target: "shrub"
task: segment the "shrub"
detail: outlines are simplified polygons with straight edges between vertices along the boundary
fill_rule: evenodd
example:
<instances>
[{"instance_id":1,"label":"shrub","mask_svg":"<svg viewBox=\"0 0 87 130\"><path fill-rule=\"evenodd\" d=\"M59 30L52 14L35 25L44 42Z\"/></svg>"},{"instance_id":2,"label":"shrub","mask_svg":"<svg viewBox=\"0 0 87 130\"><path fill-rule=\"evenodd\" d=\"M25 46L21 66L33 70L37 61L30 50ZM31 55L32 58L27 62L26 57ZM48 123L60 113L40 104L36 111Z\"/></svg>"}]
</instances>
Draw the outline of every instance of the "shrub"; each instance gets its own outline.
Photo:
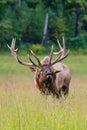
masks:
<instances>
[{"instance_id":1,"label":"shrub","mask_svg":"<svg viewBox=\"0 0 87 130\"><path fill-rule=\"evenodd\" d=\"M81 49L79 48L83 49L86 49L87 47L86 41L84 35L81 34L76 37L70 38L69 41L69 47L73 49Z\"/></svg>"},{"instance_id":2,"label":"shrub","mask_svg":"<svg viewBox=\"0 0 87 130\"><path fill-rule=\"evenodd\" d=\"M31 50L35 51L33 52L39 55L41 54L45 54L46 52L46 48L43 46L39 44L32 44L31 47L30 45L28 49L27 47L27 51L30 52L30 50Z\"/></svg>"}]
</instances>

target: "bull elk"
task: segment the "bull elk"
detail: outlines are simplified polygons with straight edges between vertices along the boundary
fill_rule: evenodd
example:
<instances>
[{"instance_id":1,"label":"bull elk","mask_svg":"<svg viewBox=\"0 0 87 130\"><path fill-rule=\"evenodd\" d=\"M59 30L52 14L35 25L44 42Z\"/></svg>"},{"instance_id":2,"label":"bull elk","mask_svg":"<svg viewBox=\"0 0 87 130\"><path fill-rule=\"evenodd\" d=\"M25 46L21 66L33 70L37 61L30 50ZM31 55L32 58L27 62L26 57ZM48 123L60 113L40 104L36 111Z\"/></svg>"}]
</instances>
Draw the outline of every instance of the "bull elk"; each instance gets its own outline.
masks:
<instances>
[{"instance_id":1,"label":"bull elk","mask_svg":"<svg viewBox=\"0 0 87 130\"><path fill-rule=\"evenodd\" d=\"M60 63L60 61L61 61L67 57L69 53L69 51L65 52L65 42L64 37L62 38L63 42L63 48L61 45L59 40L57 40L58 44L60 50L58 52L54 52L53 46L52 45L51 51L49 56L45 56L40 62L39 58L36 55L31 49L31 52L32 56L37 60L37 64L34 62L30 56L29 54L29 60L30 62L31 63L22 61L18 58L17 53L18 49L15 49L15 41L17 40L13 39L12 41L11 48L8 44L8 48L10 49L11 53L15 59L16 61L25 66L27 66L35 72L34 79L36 87L40 90L41 93L48 94L52 93L54 96L59 97L63 94L63 95L67 95L69 91L69 86L71 78L71 73L69 67L64 64ZM52 59L53 53L55 55L57 55L57 57L53 62Z\"/></svg>"}]
</instances>

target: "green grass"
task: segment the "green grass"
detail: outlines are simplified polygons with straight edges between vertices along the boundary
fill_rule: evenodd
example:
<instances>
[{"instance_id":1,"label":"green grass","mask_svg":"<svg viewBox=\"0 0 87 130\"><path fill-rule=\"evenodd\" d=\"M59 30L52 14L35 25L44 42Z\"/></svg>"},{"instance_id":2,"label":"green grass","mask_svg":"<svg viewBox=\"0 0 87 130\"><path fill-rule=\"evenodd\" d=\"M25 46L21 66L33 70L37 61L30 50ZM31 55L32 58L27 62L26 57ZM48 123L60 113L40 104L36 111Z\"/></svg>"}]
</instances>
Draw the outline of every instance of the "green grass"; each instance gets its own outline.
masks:
<instances>
[{"instance_id":1,"label":"green grass","mask_svg":"<svg viewBox=\"0 0 87 130\"><path fill-rule=\"evenodd\" d=\"M31 72L31 76L32 75L31 71L28 69L29 68L18 64L13 58L12 56L5 53L5 55L0 55L0 62L1 60L0 65L0 73L1 75L6 74L30 74ZM76 76L80 75L78 76L83 75L87 75L87 55L82 55L78 54L80 55L71 55L66 59L62 62L69 66L71 70L73 75L78 75ZM22 60L27 61L28 61L28 57L27 55L25 56L19 56ZM40 60L41 59L45 56L40 56Z\"/></svg>"},{"instance_id":2,"label":"green grass","mask_svg":"<svg viewBox=\"0 0 87 130\"><path fill-rule=\"evenodd\" d=\"M0 107L0 130L86 130L87 126L87 61L87 57L83 55L72 55L65 60L63 61L71 68L72 74L72 78L70 86L70 91L69 96L65 99L63 96L62 98L58 100L54 98L50 95L46 97L46 96L41 95L40 93L35 86L33 80L33 76L34 74L26 67L24 67L18 64L11 56L7 54L3 55L0 55ZM27 55L20 58L26 60L27 59Z\"/></svg>"}]
</instances>

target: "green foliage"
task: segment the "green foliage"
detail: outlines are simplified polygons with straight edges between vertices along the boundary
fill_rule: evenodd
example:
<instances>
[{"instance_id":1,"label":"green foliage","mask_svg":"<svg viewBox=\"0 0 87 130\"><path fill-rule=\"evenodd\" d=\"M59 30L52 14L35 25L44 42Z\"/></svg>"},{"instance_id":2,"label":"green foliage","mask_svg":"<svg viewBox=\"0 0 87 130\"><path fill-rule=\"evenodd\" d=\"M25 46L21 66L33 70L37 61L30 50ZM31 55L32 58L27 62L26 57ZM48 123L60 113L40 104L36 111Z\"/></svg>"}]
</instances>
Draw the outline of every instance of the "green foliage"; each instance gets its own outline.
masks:
<instances>
[{"instance_id":1,"label":"green foliage","mask_svg":"<svg viewBox=\"0 0 87 130\"><path fill-rule=\"evenodd\" d=\"M26 1L18 0L4 0L0 1L0 46L5 49L6 48L6 44L10 42L13 37L16 37L17 39L21 39L22 42L26 44L27 43L31 42L32 43L41 43L43 34L43 30L44 26L45 18L46 13L48 12L49 16L48 25L48 35L49 39L53 42L63 34L65 34L68 40L71 39L70 42L72 42L72 44L69 44L71 49L72 48L74 40L75 42L76 48L86 48L85 42L83 37L86 36L87 28L87 7L86 9L87 4L86 0L80 1L82 0L78 0L78 2L74 0L68 0L64 1L58 0L51 1L49 0L45 1L41 0L24 0ZM76 22L77 18L78 18L78 26L77 31L78 29L77 38L75 35L76 26ZM77 3L79 5L79 9L75 7ZM79 36L80 33L83 33L84 36ZM79 13L79 18L77 16L77 12ZM81 38L78 40L76 39ZM77 9L78 11L76 12ZM81 43L76 43L79 42ZM83 41L83 45L82 43Z\"/></svg>"},{"instance_id":2,"label":"green foliage","mask_svg":"<svg viewBox=\"0 0 87 130\"><path fill-rule=\"evenodd\" d=\"M44 55L45 53L45 55L49 53L50 52L50 48L48 47L46 48L42 45L38 43L37 44L33 43L34 44L29 43L23 44L25 43L22 43L20 48L20 46L18 46L19 49L19 53L23 55L28 54L32 54L30 53L31 49L35 54L36 52L36 55Z\"/></svg>"},{"instance_id":3,"label":"green foliage","mask_svg":"<svg viewBox=\"0 0 87 130\"><path fill-rule=\"evenodd\" d=\"M30 49L31 50L35 51L33 52L39 55L41 55L47 53L47 51L45 47L39 44L32 44L27 50L28 52L28 49L30 53Z\"/></svg>"},{"instance_id":4,"label":"green foliage","mask_svg":"<svg viewBox=\"0 0 87 130\"><path fill-rule=\"evenodd\" d=\"M70 48L75 49L80 49L78 48L86 49L87 47L87 45L84 35L80 34L79 36L72 38L69 39L69 44Z\"/></svg>"}]
</instances>

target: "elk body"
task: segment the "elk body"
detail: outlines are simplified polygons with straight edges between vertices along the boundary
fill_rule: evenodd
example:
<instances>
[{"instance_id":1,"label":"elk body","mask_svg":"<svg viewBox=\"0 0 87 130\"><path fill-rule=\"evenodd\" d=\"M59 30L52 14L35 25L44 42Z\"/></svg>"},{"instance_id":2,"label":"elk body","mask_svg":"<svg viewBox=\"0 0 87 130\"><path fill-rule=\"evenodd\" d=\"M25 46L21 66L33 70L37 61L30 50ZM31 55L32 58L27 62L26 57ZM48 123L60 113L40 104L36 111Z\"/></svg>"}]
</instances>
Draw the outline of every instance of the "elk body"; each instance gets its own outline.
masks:
<instances>
[{"instance_id":1,"label":"elk body","mask_svg":"<svg viewBox=\"0 0 87 130\"><path fill-rule=\"evenodd\" d=\"M67 95L69 91L69 86L71 78L71 73L69 67L64 64L60 63L60 61L61 61L67 57L69 53L69 50L66 54L65 51L65 45L64 36L63 39L63 48L60 44L59 40L57 40L60 50L59 52L54 52L53 49L53 45L49 56L45 56L41 61L39 59L33 51L31 51L31 54L34 56L38 63L36 65L35 61L34 63L30 56L29 57L30 63L27 63L20 60L17 55L17 51L18 49L15 50L15 39L12 40L11 48L8 44L8 46L13 56L16 60L17 61L21 64L25 66L27 66L34 71L35 75L34 74L34 79L36 87L40 90L41 93L48 94L52 93L55 96L60 97L62 94ZM53 54L57 55L57 57L53 62L52 60L52 56Z\"/></svg>"}]
</instances>

